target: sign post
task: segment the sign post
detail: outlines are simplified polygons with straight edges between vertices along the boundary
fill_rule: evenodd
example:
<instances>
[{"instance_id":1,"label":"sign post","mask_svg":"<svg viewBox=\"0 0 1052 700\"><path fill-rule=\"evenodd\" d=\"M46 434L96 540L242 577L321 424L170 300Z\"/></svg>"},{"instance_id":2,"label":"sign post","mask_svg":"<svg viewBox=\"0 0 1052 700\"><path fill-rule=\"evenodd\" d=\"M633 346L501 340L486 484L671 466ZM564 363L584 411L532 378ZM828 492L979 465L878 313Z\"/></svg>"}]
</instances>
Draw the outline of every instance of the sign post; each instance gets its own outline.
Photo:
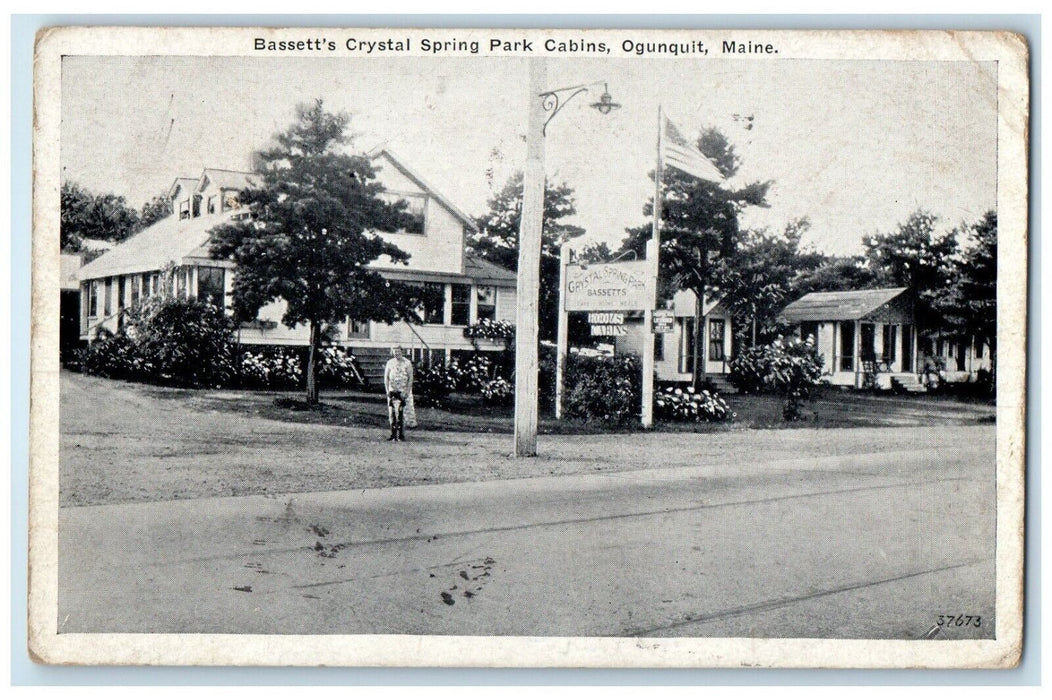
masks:
<instances>
[{"instance_id":1,"label":"sign post","mask_svg":"<svg viewBox=\"0 0 1052 700\"><path fill-rule=\"evenodd\" d=\"M564 366L568 349L568 312L566 308L566 286L567 282L566 271L570 257L570 251L568 246L564 244L560 249L560 285L559 289L556 361L555 416L557 420L562 419L563 383Z\"/></svg>"}]
</instances>

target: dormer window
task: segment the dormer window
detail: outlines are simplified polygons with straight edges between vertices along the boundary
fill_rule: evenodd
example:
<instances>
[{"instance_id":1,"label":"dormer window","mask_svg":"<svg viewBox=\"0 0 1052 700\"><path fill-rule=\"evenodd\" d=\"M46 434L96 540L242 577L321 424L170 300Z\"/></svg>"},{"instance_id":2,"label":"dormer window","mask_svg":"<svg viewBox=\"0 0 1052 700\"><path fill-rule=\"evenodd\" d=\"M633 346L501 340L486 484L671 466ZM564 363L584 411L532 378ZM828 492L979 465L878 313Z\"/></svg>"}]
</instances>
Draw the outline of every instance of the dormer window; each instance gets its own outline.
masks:
<instances>
[{"instance_id":1,"label":"dormer window","mask_svg":"<svg viewBox=\"0 0 1052 700\"><path fill-rule=\"evenodd\" d=\"M192 216L196 218L201 215L201 205L202 195L193 195L193 207Z\"/></svg>"}]
</instances>

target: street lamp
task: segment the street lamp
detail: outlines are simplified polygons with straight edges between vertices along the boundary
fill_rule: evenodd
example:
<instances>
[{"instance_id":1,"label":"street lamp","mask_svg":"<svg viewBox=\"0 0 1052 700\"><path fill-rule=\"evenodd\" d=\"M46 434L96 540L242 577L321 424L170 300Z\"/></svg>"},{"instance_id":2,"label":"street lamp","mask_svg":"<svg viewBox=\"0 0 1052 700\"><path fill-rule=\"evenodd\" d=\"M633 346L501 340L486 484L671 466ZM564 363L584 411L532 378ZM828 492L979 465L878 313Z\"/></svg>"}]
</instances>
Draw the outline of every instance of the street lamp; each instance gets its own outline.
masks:
<instances>
[{"instance_id":1,"label":"street lamp","mask_svg":"<svg viewBox=\"0 0 1052 700\"><path fill-rule=\"evenodd\" d=\"M524 186L522 212L519 235L519 250L517 283L515 415L514 426L515 457L536 457L538 368L538 315L539 275L545 187L544 148L547 125L575 97L603 84L603 94L591 106L604 115L621 106L611 98L605 82L589 83L551 90L545 89L546 65L544 59L531 59L529 63L529 112L527 136L527 158L524 170Z\"/></svg>"}]
</instances>

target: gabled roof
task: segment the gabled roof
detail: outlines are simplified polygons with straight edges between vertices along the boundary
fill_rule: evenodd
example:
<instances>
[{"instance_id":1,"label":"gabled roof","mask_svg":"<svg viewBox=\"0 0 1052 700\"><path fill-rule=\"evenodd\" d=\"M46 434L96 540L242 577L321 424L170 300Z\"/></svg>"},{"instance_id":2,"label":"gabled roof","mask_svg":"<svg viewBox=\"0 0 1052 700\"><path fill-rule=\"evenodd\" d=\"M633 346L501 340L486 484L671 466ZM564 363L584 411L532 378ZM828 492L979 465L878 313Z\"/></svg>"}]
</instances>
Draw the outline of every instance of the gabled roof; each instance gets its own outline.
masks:
<instances>
[{"instance_id":1,"label":"gabled roof","mask_svg":"<svg viewBox=\"0 0 1052 700\"><path fill-rule=\"evenodd\" d=\"M472 219L426 181L417 173L406 165L402 158L392 151L385 143L366 153L367 158L374 160L382 155L386 155L389 161L404 175L416 183L419 187L427 192L466 226L477 233L478 228Z\"/></svg>"},{"instance_id":2,"label":"gabled roof","mask_svg":"<svg viewBox=\"0 0 1052 700\"><path fill-rule=\"evenodd\" d=\"M159 270L170 262L180 262L209 242L209 230L229 219L236 212L225 212L218 214L181 219L177 216L168 216L126 240L79 270L78 279L83 280L109 276Z\"/></svg>"},{"instance_id":3,"label":"gabled roof","mask_svg":"<svg viewBox=\"0 0 1052 700\"><path fill-rule=\"evenodd\" d=\"M180 187L192 192L196 188L200 178L182 177L177 177L174 181L168 192L169 199L173 198Z\"/></svg>"},{"instance_id":4,"label":"gabled roof","mask_svg":"<svg viewBox=\"0 0 1052 700\"><path fill-rule=\"evenodd\" d=\"M816 292L810 293L785 307L780 315L787 323L796 323L808 321L833 321L861 319L877 310L900 295L908 291L906 287L895 288L830 292Z\"/></svg>"},{"instance_id":5,"label":"gabled roof","mask_svg":"<svg viewBox=\"0 0 1052 700\"><path fill-rule=\"evenodd\" d=\"M254 173L249 172L212 168L205 168L197 184L197 191L201 191L206 187L209 182L214 183L217 189L228 189L243 190L253 184L252 180Z\"/></svg>"},{"instance_id":6,"label":"gabled roof","mask_svg":"<svg viewBox=\"0 0 1052 700\"><path fill-rule=\"evenodd\" d=\"M464 274L477 282L513 282L517 281L517 273L471 254L464 254Z\"/></svg>"}]
</instances>

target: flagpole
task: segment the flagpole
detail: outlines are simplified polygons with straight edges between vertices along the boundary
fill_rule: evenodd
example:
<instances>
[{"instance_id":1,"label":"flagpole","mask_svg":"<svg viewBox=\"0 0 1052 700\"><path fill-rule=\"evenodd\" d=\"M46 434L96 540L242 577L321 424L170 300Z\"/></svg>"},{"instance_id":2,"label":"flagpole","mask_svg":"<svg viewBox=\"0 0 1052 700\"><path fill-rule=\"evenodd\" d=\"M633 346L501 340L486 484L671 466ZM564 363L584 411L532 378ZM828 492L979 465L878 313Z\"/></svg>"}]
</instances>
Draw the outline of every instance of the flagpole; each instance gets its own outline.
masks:
<instances>
[{"instance_id":1,"label":"flagpole","mask_svg":"<svg viewBox=\"0 0 1052 700\"><path fill-rule=\"evenodd\" d=\"M662 106L658 105L658 127L655 178L655 191L653 203L653 213L652 236L647 246L646 255L647 260L652 262L652 270L648 280L651 288L648 297L649 306L644 311L644 334L642 390L642 407L641 424L646 428L653 426L653 405L655 362L655 335L653 331L653 311L657 308L659 269L661 199L662 171L663 167L662 158Z\"/></svg>"}]
</instances>

